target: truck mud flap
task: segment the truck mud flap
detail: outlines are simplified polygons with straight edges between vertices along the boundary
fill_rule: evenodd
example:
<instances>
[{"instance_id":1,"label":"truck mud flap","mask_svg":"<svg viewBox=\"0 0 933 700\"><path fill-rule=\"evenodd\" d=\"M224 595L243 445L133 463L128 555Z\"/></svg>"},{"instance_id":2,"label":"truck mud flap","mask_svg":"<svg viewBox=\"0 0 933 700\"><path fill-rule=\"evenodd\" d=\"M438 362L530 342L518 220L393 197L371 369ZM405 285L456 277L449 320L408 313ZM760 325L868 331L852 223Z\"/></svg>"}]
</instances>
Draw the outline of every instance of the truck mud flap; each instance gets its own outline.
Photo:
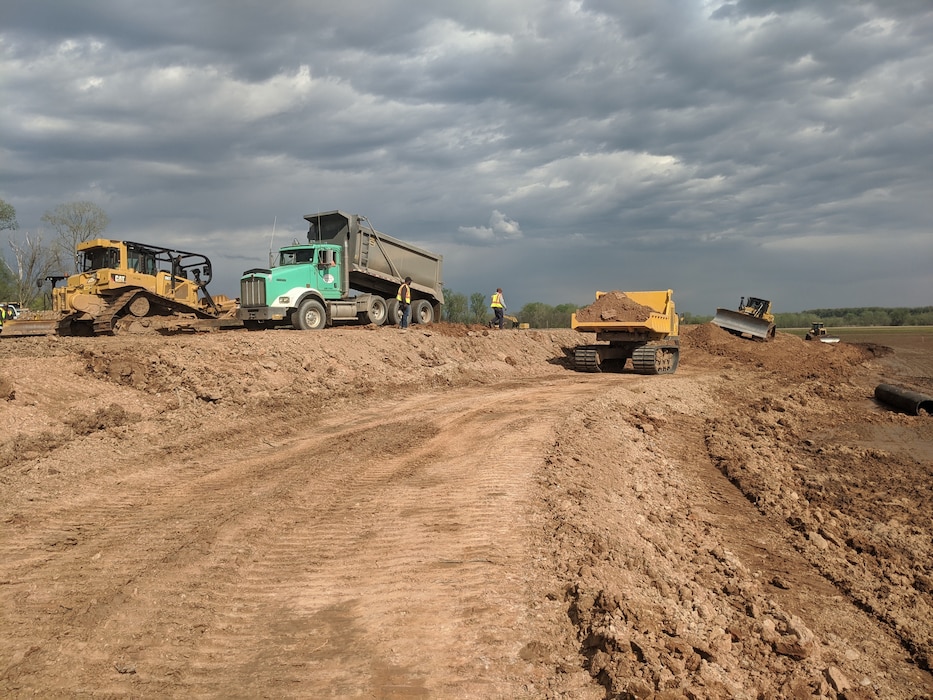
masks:
<instances>
[{"instance_id":1,"label":"truck mud flap","mask_svg":"<svg viewBox=\"0 0 933 700\"><path fill-rule=\"evenodd\" d=\"M712 323L731 333L742 336L749 336L753 338L768 341L774 337L775 329L771 322L732 310L718 308Z\"/></svg>"}]
</instances>

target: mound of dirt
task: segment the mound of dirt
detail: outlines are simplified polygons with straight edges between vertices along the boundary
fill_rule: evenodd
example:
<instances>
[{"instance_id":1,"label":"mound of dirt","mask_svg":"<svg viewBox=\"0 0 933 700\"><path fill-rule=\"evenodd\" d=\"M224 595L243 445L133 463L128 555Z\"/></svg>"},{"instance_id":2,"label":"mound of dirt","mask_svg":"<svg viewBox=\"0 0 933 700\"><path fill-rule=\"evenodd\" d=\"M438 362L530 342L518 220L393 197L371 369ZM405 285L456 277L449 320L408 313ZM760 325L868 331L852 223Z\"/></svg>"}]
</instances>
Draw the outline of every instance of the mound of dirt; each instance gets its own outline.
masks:
<instances>
[{"instance_id":1,"label":"mound of dirt","mask_svg":"<svg viewBox=\"0 0 933 700\"><path fill-rule=\"evenodd\" d=\"M828 344L809 342L788 333L778 333L772 341L751 340L737 336L711 323L682 328L681 343L684 355L691 354L701 363L707 366L716 365L724 369L740 366L750 366L791 377L796 381L810 379L833 382L849 376L859 367L879 354L860 345L846 343Z\"/></svg>"},{"instance_id":2,"label":"mound of dirt","mask_svg":"<svg viewBox=\"0 0 933 700\"><path fill-rule=\"evenodd\" d=\"M577 320L583 322L608 321L621 322L629 321L636 322L645 322L653 311L650 307L637 303L621 291L611 291L599 297L593 304L576 311Z\"/></svg>"}]
</instances>

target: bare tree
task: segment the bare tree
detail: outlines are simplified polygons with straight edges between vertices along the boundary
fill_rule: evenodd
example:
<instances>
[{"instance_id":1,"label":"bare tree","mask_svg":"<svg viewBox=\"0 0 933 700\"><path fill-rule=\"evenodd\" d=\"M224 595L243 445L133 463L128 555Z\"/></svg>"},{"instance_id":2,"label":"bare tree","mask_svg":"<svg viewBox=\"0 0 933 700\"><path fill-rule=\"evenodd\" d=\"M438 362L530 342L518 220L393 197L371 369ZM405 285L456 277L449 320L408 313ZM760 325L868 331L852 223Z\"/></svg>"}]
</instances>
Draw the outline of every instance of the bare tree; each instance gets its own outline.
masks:
<instances>
[{"instance_id":1,"label":"bare tree","mask_svg":"<svg viewBox=\"0 0 933 700\"><path fill-rule=\"evenodd\" d=\"M59 205L42 216L41 220L49 225L57 234L58 238L56 242L58 246L61 260L71 259L73 263L72 273L78 271L78 257L76 249L78 243L97 237L106 229L110 222L109 217L102 208L93 203L85 201L79 201Z\"/></svg>"},{"instance_id":2,"label":"bare tree","mask_svg":"<svg viewBox=\"0 0 933 700\"><path fill-rule=\"evenodd\" d=\"M62 266L57 248L53 246L43 245L41 233L31 235L27 232L19 242L10 237L9 243L16 261L17 270L10 269L14 278L14 292L19 303L23 306L34 307L34 302L42 297L37 281L44 281L47 276L58 273Z\"/></svg>"}]
</instances>

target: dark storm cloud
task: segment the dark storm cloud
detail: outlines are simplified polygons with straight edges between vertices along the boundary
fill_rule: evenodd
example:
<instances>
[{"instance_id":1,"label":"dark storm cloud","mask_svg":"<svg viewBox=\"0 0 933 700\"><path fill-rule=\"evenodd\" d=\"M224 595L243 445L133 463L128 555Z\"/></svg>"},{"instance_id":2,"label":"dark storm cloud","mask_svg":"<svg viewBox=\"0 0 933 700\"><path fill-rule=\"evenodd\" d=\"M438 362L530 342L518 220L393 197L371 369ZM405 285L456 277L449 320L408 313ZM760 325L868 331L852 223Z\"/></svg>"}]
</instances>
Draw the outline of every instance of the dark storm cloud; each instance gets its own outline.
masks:
<instances>
[{"instance_id":1,"label":"dark storm cloud","mask_svg":"<svg viewBox=\"0 0 933 700\"><path fill-rule=\"evenodd\" d=\"M544 2L534 0L281 2L32 2L6 2L0 17L0 132L0 197L16 206L21 226L36 228L43 211L63 202L90 198L111 213L110 235L208 247L228 294L250 254L262 263L275 221L277 241L304 236L303 214L336 207L367 214L378 228L445 254L447 285L466 293L493 289L509 279L509 302L588 303L595 288L675 288L682 308L699 314L749 293L773 296L780 311L832 305L918 305L931 303L929 224L933 161L928 143L933 123L933 12L927 2L698 2L693 0Z\"/></svg>"}]
</instances>

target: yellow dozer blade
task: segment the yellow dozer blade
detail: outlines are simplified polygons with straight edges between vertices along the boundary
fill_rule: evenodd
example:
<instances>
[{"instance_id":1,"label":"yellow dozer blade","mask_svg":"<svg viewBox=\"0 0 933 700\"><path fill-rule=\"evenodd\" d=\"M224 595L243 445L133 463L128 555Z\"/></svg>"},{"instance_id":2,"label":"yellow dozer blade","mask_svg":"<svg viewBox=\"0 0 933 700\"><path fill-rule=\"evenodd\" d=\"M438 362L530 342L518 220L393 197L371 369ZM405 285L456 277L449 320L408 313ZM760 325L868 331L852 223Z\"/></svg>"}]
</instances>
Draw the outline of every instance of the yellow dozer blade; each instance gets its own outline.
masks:
<instances>
[{"instance_id":1,"label":"yellow dozer blade","mask_svg":"<svg viewBox=\"0 0 933 700\"><path fill-rule=\"evenodd\" d=\"M718 307L715 316L712 320L712 323L735 335L744 336L767 341L773 339L775 332L775 324L771 321L746 314L742 312Z\"/></svg>"},{"instance_id":2,"label":"yellow dozer blade","mask_svg":"<svg viewBox=\"0 0 933 700\"><path fill-rule=\"evenodd\" d=\"M67 334L66 329L70 324L71 316L60 313L60 312L34 312L28 316L23 315L18 319L8 320L4 323L0 337L10 337L35 336Z\"/></svg>"}]
</instances>

